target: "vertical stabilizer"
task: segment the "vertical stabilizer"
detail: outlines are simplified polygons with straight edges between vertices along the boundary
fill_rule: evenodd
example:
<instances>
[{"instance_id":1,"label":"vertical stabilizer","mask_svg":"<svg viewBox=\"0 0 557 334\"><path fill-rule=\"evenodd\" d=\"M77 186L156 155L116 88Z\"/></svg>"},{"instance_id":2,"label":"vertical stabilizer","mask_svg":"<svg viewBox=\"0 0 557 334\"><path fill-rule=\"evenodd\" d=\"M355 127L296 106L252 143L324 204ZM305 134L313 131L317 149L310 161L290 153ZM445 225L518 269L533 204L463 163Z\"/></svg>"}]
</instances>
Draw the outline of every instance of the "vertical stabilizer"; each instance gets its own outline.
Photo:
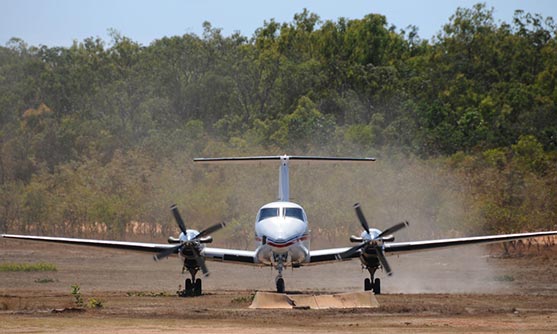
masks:
<instances>
[{"instance_id":1,"label":"vertical stabilizer","mask_svg":"<svg viewBox=\"0 0 557 334\"><path fill-rule=\"evenodd\" d=\"M278 196L280 201L289 201L289 170L288 168L289 156L285 155L280 157L281 161L279 172L279 192Z\"/></svg>"}]
</instances>

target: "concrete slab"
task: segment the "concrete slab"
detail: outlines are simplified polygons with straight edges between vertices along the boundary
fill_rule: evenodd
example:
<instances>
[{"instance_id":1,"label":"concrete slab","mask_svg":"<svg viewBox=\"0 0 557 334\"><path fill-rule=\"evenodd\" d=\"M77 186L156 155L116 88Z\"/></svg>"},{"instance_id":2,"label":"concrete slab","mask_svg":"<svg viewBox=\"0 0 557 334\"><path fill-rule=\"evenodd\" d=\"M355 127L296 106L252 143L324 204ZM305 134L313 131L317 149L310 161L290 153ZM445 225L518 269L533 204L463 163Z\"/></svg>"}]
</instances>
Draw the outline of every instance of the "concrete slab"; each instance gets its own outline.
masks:
<instances>
[{"instance_id":1,"label":"concrete slab","mask_svg":"<svg viewBox=\"0 0 557 334\"><path fill-rule=\"evenodd\" d=\"M327 295L291 295L267 292L257 292L252 303L249 308L256 309L286 309L299 308L322 309L351 308L375 308L379 307L377 300L372 292L358 292Z\"/></svg>"},{"instance_id":2,"label":"concrete slab","mask_svg":"<svg viewBox=\"0 0 557 334\"><path fill-rule=\"evenodd\" d=\"M285 294L274 293L264 292L257 292L249 308L266 309L292 309L294 306L294 302Z\"/></svg>"}]
</instances>

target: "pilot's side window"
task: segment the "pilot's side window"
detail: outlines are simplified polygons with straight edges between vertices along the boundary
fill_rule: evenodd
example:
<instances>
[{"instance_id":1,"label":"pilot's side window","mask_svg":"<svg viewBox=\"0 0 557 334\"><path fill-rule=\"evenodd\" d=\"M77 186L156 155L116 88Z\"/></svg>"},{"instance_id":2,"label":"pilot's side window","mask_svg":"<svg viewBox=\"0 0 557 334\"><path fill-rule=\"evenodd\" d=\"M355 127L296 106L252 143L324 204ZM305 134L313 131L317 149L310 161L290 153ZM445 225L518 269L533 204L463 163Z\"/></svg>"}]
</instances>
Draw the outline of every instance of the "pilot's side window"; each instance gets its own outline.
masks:
<instances>
[{"instance_id":1,"label":"pilot's side window","mask_svg":"<svg viewBox=\"0 0 557 334\"><path fill-rule=\"evenodd\" d=\"M285 216L287 217L291 217L296 218L300 220L305 221L304 216L303 210L299 208L286 208L285 211Z\"/></svg>"},{"instance_id":2,"label":"pilot's side window","mask_svg":"<svg viewBox=\"0 0 557 334\"><path fill-rule=\"evenodd\" d=\"M268 218L275 217L279 216L279 208L264 208L260 210L258 218L258 221L260 221Z\"/></svg>"}]
</instances>

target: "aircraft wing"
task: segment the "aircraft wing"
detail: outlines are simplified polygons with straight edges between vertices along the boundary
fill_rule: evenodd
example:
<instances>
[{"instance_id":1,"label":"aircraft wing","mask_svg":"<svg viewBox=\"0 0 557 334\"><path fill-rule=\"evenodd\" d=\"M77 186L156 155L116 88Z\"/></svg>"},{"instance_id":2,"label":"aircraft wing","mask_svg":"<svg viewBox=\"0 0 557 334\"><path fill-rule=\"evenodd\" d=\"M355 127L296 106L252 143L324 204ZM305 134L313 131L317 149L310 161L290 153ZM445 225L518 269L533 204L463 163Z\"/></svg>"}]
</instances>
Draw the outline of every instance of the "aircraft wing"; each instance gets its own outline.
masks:
<instances>
[{"instance_id":1,"label":"aircraft wing","mask_svg":"<svg viewBox=\"0 0 557 334\"><path fill-rule=\"evenodd\" d=\"M77 245L98 247L103 248L119 249L137 251L152 253L158 253L169 248L177 246L172 244L163 244L135 242L119 241L92 239L66 238L58 237L51 237L24 235L1 234L3 238L48 242ZM255 252L251 251L227 249L204 247L202 254L208 260L226 262L231 262L245 264L251 264L258 265L255 261Z\"/></svg>"},{"instance_id":2,"label":"aircraft wing","mask_svg":"<svg viewBox=\"0 0 557 334\"><path fill-rule=\"evenodd\" d=\"M256 262L255 251L241 250L229 249L215 248L205 247L202 253L207 260L229 263L235 263L251 265L256 265L260 266L261 264Z\"/></svg>"},{"instance_id":3,"label":"aircraft wing","mask_svg":"<svg viewBox=\"0 0 557 334\"><path fill-rule=\"evenodd\" d=\"M481 244L497 243L523 239L557 235L557 231L549 231L545 232L539 232L482 236L432 240L405 242L384 243L384 250L387 255L390 255L419 252L466 245ZM360 257L360 252L356 252L350 256L341 259L341 254L347 251L349 247L343 248L335 248L310 251L310 262L303 265L311 265L337 261L340 260L348 260Z\"/></svg>"},{"instance_id":4,"label":"aircraft wing","mask_svg":"<svg viewBox=\"0 0 557 334\"><path fill-rule=\"evenodd\" d=\"M349 257L345 258L341 258L340 255L345 252L350 248L348 247L344 247L342 248L334 248L328 249L314 250L310 251L310 259L309 263L305 263L302 265L312 265L317 264L337 261L348 260L359 257L360 252L356 252Z\"/></svg>"},{"instance_id":5,"label":"aircraft wing","mask_svg":"<svg viewBox=\"0 0 557 334\"><path fill-rule=\"evenodd\" d=\"M384 248L385 253L390 254L415 253L416 252L432 250L452 247L476 244L482 244L497 243L523 239L540 237L557 235L557 231L548 231L544 232L539 232L495 235L471 237L444 239L407 242L401 242L385 243Z\"/></svg>"},{"instance_id":6,"label":"aircraft wing","mask_svg":"<svg viewBox=\"0 0 557 334\"><path fill-rule=\"evenodd\" d=\"M53 237L22 235L2 234L3 239L4 238L38 241L68 244L99 247L104 248L120 249L156 253L157 253L176 245L169 244L143 243L139 242L115 241L110 240L88 239L73 238Z\"/></svg>"}]
</instances>

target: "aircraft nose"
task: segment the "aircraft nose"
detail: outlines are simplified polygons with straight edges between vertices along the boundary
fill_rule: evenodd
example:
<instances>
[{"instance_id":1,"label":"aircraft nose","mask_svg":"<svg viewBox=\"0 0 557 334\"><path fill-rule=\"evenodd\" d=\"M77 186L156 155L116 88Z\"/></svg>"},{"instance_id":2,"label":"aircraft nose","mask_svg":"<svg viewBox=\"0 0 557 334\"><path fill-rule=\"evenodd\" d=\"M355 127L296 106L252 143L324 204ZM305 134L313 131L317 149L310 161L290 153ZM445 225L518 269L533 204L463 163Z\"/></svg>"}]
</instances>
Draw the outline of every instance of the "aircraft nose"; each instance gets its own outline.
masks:
<instances>
[{"instance_id":1,"label":"aircraft nose","mask_svg":"<svg viewBox=\"0 0 557 334\"><path fill-rule=\"evenodd\" d=\"M276 252L287 251L288 247L289 246L302 240L305 236L306 229L306 225L304 222L297 219L285 219L282 221L277 223L267 236L267 243L274 248Z\"/></svg>"}]
</instances>

